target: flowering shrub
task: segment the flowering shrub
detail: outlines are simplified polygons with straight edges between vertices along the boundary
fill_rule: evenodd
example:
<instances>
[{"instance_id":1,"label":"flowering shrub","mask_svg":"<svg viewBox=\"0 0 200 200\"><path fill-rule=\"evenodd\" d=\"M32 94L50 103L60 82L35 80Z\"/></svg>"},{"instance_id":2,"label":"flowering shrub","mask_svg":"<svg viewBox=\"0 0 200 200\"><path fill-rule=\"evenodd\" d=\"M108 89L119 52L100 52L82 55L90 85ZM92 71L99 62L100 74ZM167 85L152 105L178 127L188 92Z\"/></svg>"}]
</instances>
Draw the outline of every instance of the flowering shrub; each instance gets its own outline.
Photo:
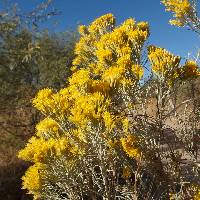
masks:
<instances>
[{"instance_id":1,"label":"flowering shrub","mask_svg":"<svg viewBox=\"0 0 200 200\"><path fill-rule=\"evenodd\" d=\"M194 106L187 100L180 102L176 101L177 89L188 79L192 80L199 75L198 66L195 61L186 61L185 64L180 64L181 58L160 47L150 46L146 49L145 43L150 35L148 23L144 22L137 23L134 19L128 19L120 25L116 26L115 17L110 13L97 19L88 26L80 26L79 30L81 37L75 48L76 57L73 62L72 70L73 74L69 79L69 84L64 88L56 92L49 88L40 90L33 100L34 107L41 111L45 117L36 127L36 135L31 138L26 147L19 152L19 157L34 164L27 171L23 178L23 188L28 190L30 194L33 194L35 199L107 199L157 199L190 198L194 197L199 198L199 166L197 162L199 145L193 138L199 136L198 128L199 116L191 110ZM145 52L147 52L153 76L153 84L142 85L140 81L143 76L146 60ZM156 107L153 114L148 112L149 103L153 97ZM170 120L177 124L170 124Z\"/></svg>"},{"instance_id":2,"label":"flowering shrub","mask_svg":"<svg viewBox=\"0 0 200 200\"><path fill-rule=\"evenodd\" d=\"M198 7L198 0L161 0L161 1L166 7L166 11L169 11L173 13L173 15L174 19L173 19L168 22L172 25L178 26L181 27L186 26L190 29L196 32L196 33L200 34L200 19L198 16L198 11L197 13Z\"/></svg>"}]
</instances>

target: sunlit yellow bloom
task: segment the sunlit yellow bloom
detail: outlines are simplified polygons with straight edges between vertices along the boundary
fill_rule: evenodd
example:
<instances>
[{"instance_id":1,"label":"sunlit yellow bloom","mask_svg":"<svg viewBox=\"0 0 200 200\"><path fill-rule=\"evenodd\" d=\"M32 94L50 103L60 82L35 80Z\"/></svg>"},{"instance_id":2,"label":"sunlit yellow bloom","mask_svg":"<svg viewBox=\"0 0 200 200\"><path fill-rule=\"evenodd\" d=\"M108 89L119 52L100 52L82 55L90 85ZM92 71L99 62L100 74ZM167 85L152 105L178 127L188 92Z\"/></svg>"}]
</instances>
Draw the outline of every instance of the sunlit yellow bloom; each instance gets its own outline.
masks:
<instances>
[{"instance_id":1,"label":"sunlit yellow bloom","mask_svg":"<svg viewBox=\"0 0 200 200\"><path fill-rule=\"evenodd\" d=\"M100 17L93 22L91 24L88 28L89 32L91 33L98 34L102 34L108 31L110 31L114 28L115 22L115 17L111 14L108 14L104 15Z\"/></svg>"},{"instance_id":2,"label":"sunlit yellow bloom","mask_svg":"<svg viewBox=\"0 0 200 200\"><path fill-rule=\"evenodd\" d=\"M144 45L143 44L146 40L149 34L147 31L145 31L138 29L133 30L135 31L130 31L128 34L129 37L131 41L135 42L140 46Z\"/></svg>"},{"instance_id":3,"label":"sunlit yellow bloom","mask_svg":"<svg viewBox=\"0 0 200 200\"><path fill-rule=\"evenodd\" d=\"M81 154L84 152L80 149L82 148L79 148L75 145L70 144L69 139L65 137L62 137L58 139L55 142L54 147L53 145L52 150L55 154L57 156L67 155L68 159L74 159L72 158L79 154Z\"/></svg>"},{"instance_id":4,"label":"sunlit yellow bloom","mask_svg":"<svg viewBox=\"0 0 200 200\"><path fill-rule=\"evenodd\" d=\"M74 85L78 87L82 87L87 86L87 85L90 80L90 73L89 71L85 69L82 69L74 73L70 79L69 80L70 85Z\"/></svg>"},{"instance_id":5,"label":"sunlit yellow bloom","mask_svg":"<svg viewBox=\"0 0 200 200\"><path fill-rule=\"evenodd\" d=\"M47 88L45 89L40 90L35 98L34 98L32 102L34 107L41 111L42 112L46 113L47 112L47 108L52 104L52 99L53 91L51 89Z\"/></svg>"},{"instance_id":6,"label":"sunlit yellow bloom","mask_svg":"<svg viewBox=\"0 0 200 200\"><path fill-rule=\"evenodd\" d=\"M148 57L151 63L152 67L152 71L156 74L163 77L167 77L169 78L173 73L174 75L174 71L177 70L180 61L180 57L179 56L175 56L166 50L165 49L153 46L150 46L148 50Z\"/></svg>"},{"instance_id":7,"label":"sunlit yellow bloom","mask_svg":"<svg viewBox=\"0 0 200 200\"><path fill-rule=\"evenodd\" d=\"M88 142L86 140L86 132L82 130L84 129L79 128L78 129L74 129L70 131L70 134L74 137L75 137L79 140L84 142Z\"/></svg>"},{"instance_id":8,"label":"sunlit yellow bloom","mask_svg":"<svg viewBox=\"0 0 200 200\"><path fill-rule=\"evenodd\" d=\"M87 44L93 43L92 42L92 38L88 37L90 36L84 36L86 37L81 37L78 43L76 44L75 49L75 54L80 54L82 55L84 59L89 59L86 57L84 57L84 53L85 54L90 52L90 50L87 46Z\"/></svg>"},{"instance_id":9,"label":"sunlit yellow bloom","mask_svg":"<svg viewBox=\"0 0 200 200\"><path fill-rule=\"evenodd\" d=\"M72 102L70 100L69 96L71 95L69 90L67 89L69 88L65 88L63 89L62 89L58 92L56 93L52 96L53 100L53 102L50 109L52 113L61 118L66 118L69 112L69 110L71 106Z\"/></svg>"},{"instance_id":10,"label":"sunlit yellow bloom","mask_svg":"<svg viewBox=\"0 0 200 200\"><path fill-rule=\"evenodd\" d=\"M132 71L138 79L141 79L144 73L144 69L143 68L141 65L132 65Z\"/></svg>"},{"instance_id":11,"label":"sunlit yellow bloom","mask_svg":"<svg viewBox=\"0 0 200 200\"><path fill-rule=\"evenodd\" d=\"M191 188L194 193L193 200L200 200L200 186L195 184L192 184Z\"/></svg>"},{"instance_id":12,"label":"sunlit yellow bloom","mask_svg":"<svg viewBox=\"0 0 200 200\"><path fill-rule=\"evenodd\" d=\"M101 50L97 50L96 53L97 57L100 62L105 63L106 62L108 64L112 61L113 55L112 51L107 49L104 50L100 49Z\"/></svg>"},{"instance_id":13,"label":"sunlit yellow bloom","mask_svg":"<svg viewBox=\"0 0 200 200\"><path fill-rule=\"evenodd\" d=\"M130 18L126 20L122 23L122 29L123 27L126 31L133 30L136 28L136 21L132 18Z\"/></svg>"},{"instance_id":14,"label":"sunlit yellow bloom","mask_svg":"<svg viewBox=\"0 0 200 200\"><path fill-rule=\"evenodd\" d=\"M75 100L76 99L83 95L84 92L85 94L85 90L83 90L87 88L87 84L85 85L82 86L84 87L80 87L80 88L75 85L70 85L66 88L69 90L68 100L73 103Z\"/></svg>"},{"instance_id":15,"label":"sunlit yellow bloom","mask_svg":"<svg viewBox=\"0 0 200 200\"><path fill-rule=\"evenodd\" d=\"M161 1L166 7L166 11L170 11L172 12L175 19L174 20L170 20L170 24L178 26L184 26L186 22L186 18L192 14L193 10L192 6L189 0L163 0Z\"/></svg>"},{"instance_id":16,"label":"sunlit yellow bloom","mask_svg":"<svg viewBox=\"0 0 200 200\"><path fill-rule=\"evenodd\" d=\"M92 81L92 82L90 86L90 92L94 93L95 92L101 92L105 94L106 93L110 90L110 86L109 83L101 80L96 80Z\"/></svg>"},{"instance_id":17,"label":"sunlit yellow bloom","mask_svg":"<svg viewBox=\"0 0 200 200\"><path fill-rule=\"evenodd\" d=\"M79 25L79 30L78 30L81 35L84 36L88 34L88 30L86 26L82 25L80 27Z\"/></svg>"},{"instance_id":18,"label":"sunlit yellow bloom","mask_svg":"<svg viewBox=\"0 0 200 200\"><path fill-rule=\"evenodd\" d=\"M41 172L45 167L46 166L40 163L37 163L32 166L31 165L25 173L26 174L22 177L23 183L23 189L27 189L29 192L29 194L33 194L34 195L34 199L39 199L39 191L41 187Z\"/></svg>"},{"instance_id":19,"label":"sunlit yellow bloom","mask_svg":"<svg viewBox=\"0 0 200 200\"><path fill-rule=\"evenodd\" d=\"M108 112L107 111L103 113L103 117L106 128L110 131L115 127L115 116L114 116Z\"/></svg>"},{"instance_id":20,"label":"sunlit yellow bloom","mask_svg":"<svg viewBox=\"0 0 200 200\"><path fill-rule=\"evenodd\" d=\"M52 90L47 88L48 89L43 89L39 91L35 98L33 100L33 105L44 114L46 115L49 114L53 114L57 116L64 117L67 112L68 112L68 109L71 105L72 104L68 101L69 93L68 89L63 89L56 93L53 93ZM65 93L62 92L65 91Z\"/></svg>"},{"instance_id":21,"label":"sunlit yellow bloom","mask_svg":"<svg viewBox=\"0 0 200 200\"><path fill-rule=\"evenodd\" d=\"M132 158L136 158L140 156L140 151L137 145L137 138L131 135L125 137L120 140L121 135L116 138L112 136L120 131L126 135L131 127L128 119L122 118L118 106L122 106L126 107L131 98L125 95L130 95L134 92L134 88L139 82L143 75L143 67L135 63L140 63L143 46L149 35L149 28L148 23L144 22L136 23L136 20L130 18L120 25L116 27L115 18L112 14L107 14L97 19L89 25L79 27L80 39L75 48L75 59L73 60L72 67L73 74L68 80L68 85L64 88L58 91L54 92L49 88L40 90L33 100L33 105L47 117L36 126L36 137L31 138L24 149L20 151L18 157L24 160L35 164L27 172L24 181L24 187L31 191L41 189L39 162L43 167L44 163L47 168L49 164L53 159L67 158L64 162L67 168L76 164L76 158L80 158L85 153L87 148L83 148L87 143L90 135L94 129L98 130L103 132L101 136L105 137L108 147L117 148L123 148L127 155ZM30 181L35 172L35 179L32 184ZM129 177L128 171L124 172L124 177Z\"/></svg>"},{"instance_id":22,"label":"sunlit yellow bloom","mask_svg":"<svg viewBox=\"0 0 200 200\"><path fill-rule=\"evenodd\" d=\"M109 100L102 94L98 92L96 92L94 93L80 96L76 101L74 105L71 109L71 115L69 119L74 123L77 125L85 125L87 124L89 120L100 120L102 116L102 114L110 104Z\"/></svg>"},{"instance_id":23,"label":"sunlit yellow bloom","mask_svg":"<svg viewBox=\"0 0 200 200\"><path fill-rule=\"evenodd\" d=\"M129 52L125 53L124 50L126 51L130 51L128 49L130 48L123 48L121 52L119 52L119 55L121 55L119 59L117 60L117 64L120 68L120 66L126 68L124 69L129 69L131 66L133 62L131 59L131 53Z\"/></svg>"},{"instance_id":24,"label":"sunlit yellow bloom","mask_svg":"<svg viewBox=\"0 0 200 200\"><path fill-rule=\"evenodd\" d=\"M40 138L32 137L29 141L29 142L24 149L23 149L18 153L18 157L24 160L29 161L36 163L37 162L41 162L45 163L48 158L56 156L59 156L65 153L69 155L68 156L72 155L72 153L76 151L73 150L76 149L76 146L71 145L69 141L70 140L65 137L61 137L57 139L49 138L51 139L46 140L42 138Z\"/></svg>"},{"instance_id":25,"label":"sunlit yellow bloom","mask_svg":"<svg viewBox=\"0 0 200 200\"><path fill-rule=\"evenodd\" d=\"M80 55L81 56L76 57L73 61L72 64L74 65L71 67L71 71L73 71L73 72L77 70L80 65L81 67L83 62L84 64L85 60L85 57L84 57Z\"/></svg>"},{"instance_id":26,"label":"sunlit yellow bloom","mask_svg":"<svg viewBox=\"0 0 200 200\"><path fill-rule=\"evenodd\" d=\"M182 79L192 78L200 75L199 67L198 66L196 62L191 60L188 60L185 64L180 70L181 75L180 75Z\"/></svg>"},{"instance_id":27,"label":"sunlit yellow bloom","mask_svg":"<svg viewBox=\"0 0 200 200\"><path fill-rule=\"evenodd\" d=\"M121 76L125 75L122 73L130 73L131 67L134 63L137 63L138 59L140 59L143 44L147 39L149 35L149 27L148 23L144 22L136 23L136 21L131 18L127 20L121 25L117 27L115 25L115 19L112 14L108 14L101 17L96 20L90 25L88 27L84 26L80 26L79 30L81 34L81 37L75 48L75 54L77 55L73 62L74 67L73 65L72 69L75 70L82 68L88 69L91 73L89 78L93 81L93 77L98 77L98 81L103 80L109 82L113 86ZM141 78L143 73L141 68L137 68L135 75ZM80 74L77 78L82 84L81 76L83 77L82 79L85 80L85 76ZM92 86L92 83L88 84ZM76 76L74 77L76 80Z\"/></svg>"},{"instance_id":28,"label":"sunlit yellow bloom","mask_svg":"<svg viewBox=\"0 0 200 200\"><path fill-rule=\"evenodd\" d=\"M102 77L103 77L103 79L109 83L111 87L114 86L116 86L114 85L120 81L120 80L124 75L125 71L125 67L123 66L114 66L112 67L111 67L105 71Z\"/></svg>"},{"instance_id":29,"label":"sunlit yellow bloom","mask_svg":"<svg viewBox=\"0 0 200 200\"><path fill-rule=\"evenodd\" d=\"M126 117L122 119L123 128L126 134L127 133L128 133L130 123L128 118Z\"/></svg>"},{"instance_id":30,"label":"sunlit yellow bloom","mask_svg":"<svg viewBox=\"0 0 200 200\"><path fill-rule=\"evenodd\" d=\"M50 118L45 118L45 119L39 122L36 126L36 134L37 136L46 138L53 137L59 137L59 127L56 121Z\"/></svg>"},{"instance_id":31,"label":"sunlit yellow bloom","mask_svg":"<svg viewBox=\"0 0 200 200\"><path fill-rule=\"evenodd\" d=\"M184 26L184 22L179 20L169 20L169 23L172 25L180 27Z\"/></svg>"},{"instance_id":32,"label":"sunlit yellow bloom","mask_svg":"<svg viewBox=\"0 0 200 200\"><path fill-rule=\"evenodd\" d=\"M119 145L119 141L116 139L110 139L106 142L108 142L108 146L111 148L117 148Z\"/></svg>"},{"instance_id":33,"label":"sunlit yellow bloom","mask_svg":"<svg viewBox=\"0 0 200 200\"><path fill-rule=\"evenodd\" d=\"M148 33L149 35L149 26L148 22L139 22L138 24L137 22L137 27L138 29Z\"/></svg>"},{"instance_id":34,"label":"sunlit yellow bloom","mask_svg":"<svg viewBox=\"0 0 200 200\"><path fill-rule=\"evenodd\" d=\"M19 152L18 157L23 159L23 160L35 162L40 162L44 161L47 156L48 156L49 152L49 151L55 144L55 140L51 139L47 141L42 138L40 138L32 137L29 141L24 149Z\"/></svg>"},{"instance_id":35,"label":"sunlit yellow bloom","mask_svg":"<svg viewBox=\"0 0 200 200\"><path fill-rule=\"evenodd\" d=\"M121 142L123 149L129 157L134 158L139 158L141 156L141 152L137 146L137 144L138 140L137 140L136 136L132 135L128 135L127 137L121 138Z\"/></svg>"}]
</instances>

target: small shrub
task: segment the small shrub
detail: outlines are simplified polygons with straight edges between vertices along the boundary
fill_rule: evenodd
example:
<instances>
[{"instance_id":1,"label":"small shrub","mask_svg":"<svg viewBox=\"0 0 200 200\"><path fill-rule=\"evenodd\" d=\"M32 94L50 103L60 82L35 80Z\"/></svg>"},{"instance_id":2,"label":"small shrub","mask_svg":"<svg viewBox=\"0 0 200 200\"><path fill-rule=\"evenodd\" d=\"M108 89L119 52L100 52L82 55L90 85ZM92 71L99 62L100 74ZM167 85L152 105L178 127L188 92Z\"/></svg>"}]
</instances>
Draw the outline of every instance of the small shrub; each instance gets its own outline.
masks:
<instances>
[{"instance_id":1,"label":"small shrub","mask_svg":"<svg viewBox=\"0 0 200 200\"><path fill-rule=\"evenodd\" d=\"M75 48L76 57L73 62L72 70L74 74L69 78L67 87L55 93L51 88L41 89L33 100L33 104L46 118L36 126L36 135L31 138L26 147L19 152L19 157L34 164L27 171L23 178L23 188L28 190L30 194L33 194L35 199L109 199L186 199L199 198L199 166L198 162L199 136L199 117L194 99L177 100L177 91L188 80L193 80L200 75L196 61L187 61L182 66L180 57L173 54L162 48L151 45L147 49L145 43L150 34L148 22L137 22L133 19L128 19L117 27L113 14L107 14L97 19L88 26L80 26L79 30L81 37ZM149 61L153 78L152 84L141 84L147 57ZM149 107L154 107L152 112L147 111ZM149 103L153 99L152 104Z\"/></svg>"}]
</instances>

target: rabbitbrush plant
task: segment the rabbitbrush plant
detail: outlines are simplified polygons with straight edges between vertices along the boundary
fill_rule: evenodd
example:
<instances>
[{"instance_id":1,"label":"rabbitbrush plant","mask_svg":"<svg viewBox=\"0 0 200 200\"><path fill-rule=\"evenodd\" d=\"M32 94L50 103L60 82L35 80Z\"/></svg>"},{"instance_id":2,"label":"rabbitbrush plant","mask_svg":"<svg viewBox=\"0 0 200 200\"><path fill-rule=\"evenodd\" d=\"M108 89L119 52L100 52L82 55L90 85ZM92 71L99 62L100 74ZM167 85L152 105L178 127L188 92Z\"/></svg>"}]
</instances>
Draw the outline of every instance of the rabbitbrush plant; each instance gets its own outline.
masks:
<instances>
[{"instance_id":1,"label":"rabbitbrush plant","mask_svg":"<svg viewBox=\"0 0 200 200\"><path fill-rule=\"evenodd\" d=\"M73 200L84 199L101 199L105 200L122 199L199 199L199 181L198 146L194 139L199 133L199 117L197 109L193 112L192 99L185 99L181 101L177 99L178 89L188 80L195 80L199 75L197 63L188 59L184 64L180 64L181 58L160 47L144 45L150 35L148 22L137 22L131 18L116 27L115 17L110 13L97 19L88 26L80 26L79 30L81 37L75 48L76 57L73 62L72 69L73 73L65 87L58 91L48 88L40 90L33 100L33 105L46 117L36 127L36 134L29 141L26 147L19 152L19 157L32 163L23 178L23 188L27 189L29 193L34 195L34 199L54 200L69 199ZM141 83L145 67L148 59L150 64L149 68L153 77L151 83ZM148 111L154 106L153 112Z\"/></svg>"}]
</instances>

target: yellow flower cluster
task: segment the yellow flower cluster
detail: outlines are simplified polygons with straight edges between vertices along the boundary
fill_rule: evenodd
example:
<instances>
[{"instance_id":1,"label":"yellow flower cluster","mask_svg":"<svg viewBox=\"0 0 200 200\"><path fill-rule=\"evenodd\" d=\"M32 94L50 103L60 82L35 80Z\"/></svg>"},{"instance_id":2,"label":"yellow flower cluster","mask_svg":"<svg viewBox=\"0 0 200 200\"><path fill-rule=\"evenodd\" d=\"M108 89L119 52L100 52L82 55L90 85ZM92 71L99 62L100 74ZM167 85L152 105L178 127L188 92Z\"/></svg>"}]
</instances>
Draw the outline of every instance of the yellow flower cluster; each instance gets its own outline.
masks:
<instances>
[{"instance_id":1,"label":"yellow flower cluster","mask_svg":"<svg viewBox=\"0 0 200 200\"><path fill-rule=\"evenodd\" d=\"M81 126L85 127L89 121L98 120L99 120L102 118L103 112L104 112L108 109L110 102L104 95L98 92L96 92L91 94L79 96L79 98L75 101L73 106L70 111L71 111L71 115L69 116L69 120L78 126L78 127Z\"/></svg>"},{"instance_id":2,"label":"yellow flower cluster","mask_svg":"<svg viewBox=\"0 0 200 200\"><path fill-rule=\"evenodd\" d=\"M199 76L200 74L199 68L196 62L191 60L187 60L189 61L186 61L185 65L180 69L179 74L180 72L180 77L183 79L191 78Z\"/></svg>"},{"instance_id":3,"label":"yellow flower cluster","mask_svg":"<svg viewBox=\"0 0 200 200\"><path fill-rule=\"evenodd\" d=\"M58 138L59 136L59 127L58 123L54 120L50 118L45 118L45 119L39 122L36 126L36 135L39 137L47 138L47 139L51 137L54 138Z\"/></svg>"},{"instance_id":4,"label":"yellow flower cluster","mask_svg":"<svg viewBox=\"0 0 200 200\"><path fill-rule=\"evenodd\" d=\"M113 15L111 14L107 14L97 19L87 27L85 26L80 26L79 28L79 32L81 35L80 41L76 44L75 50L75 54L79 55L74 59L73 64L72 70L75 70L76 68L85 67L90 65L94 63L95 53L96 48L95 47L97 42L101 36L113 30L115 26L115 19Z\"/></svg>"},{"instance_id":5,"label":"yellow flower cluster","mask_svg":"<svg viewBox=\"0 0 200 200\"><path fill-rule=\"evenodd\" d=\"M138 144L138 138L137 140L136 136L132 135L129 134L128 136L120 139L121 141L121 142L123 149L129 157L134 158L140 158L141 156L141 152L139 148L138 147L137 142Z\"/></svg>"},{"instance_id":6,"label":"yellow flower cluster","mask_svg":"<svg viewBox=\"0 0 200 200\"><path fill-rule=\"evenodd\" d=\"M34 107L38 109L40 111L45 115L53 115L58 116L61 118L63 118L68 112L69 108L71 105L69 97L70 93L69 89L63 89L56 93L52 93L54 92L50 89L48 87L47 89L43 89L39 91L35 98L34 98L32 102Z\"/></svg>"},{"instance_id":7,"label":"yellow flower cluster","mask_svg":"<svg viewBox=\"0 0 200 200\"><path fill-rule=\"evenodd\" d=\"M44 114L61 120L66 119L73 123L78 127L84 127L92 120L101 120L108 117L110 102L112 102L112 98L109 93L113 87L120 90L120 88L129 89L142 77L144 72L143 67L139 64L143 44L147 39L149 35L149 28L148 23L144 22L136 23L134 19L128 19L121 25L115 28L115 17L111 14L107 14L107 15L100 17L87 27L82 25L79 29L81 36L80 41L76 44L75 53L77 54L72 67L75 71L69 80L69 84L67 88L63 89L56 93L55 93L50 89L44 89L40 91L33 101L33 105ZM106 126L109 130L112 126L106 122Z\"/></svg>"},{"instance_id":8,"label":"yellow flower cluster","mask_svg":"<svg viewBox=\"0 0 200 200\"><path fill-rule=\"evenodd\" d=\"M141 79L144 73L144 70L142 66L137 64L136 65L132 65L132 71L138 79Z\"/></svg>"},{"instance_id":9,"label":"yellow flower cluster","mask_svg":"<svg viewBox=\"0 0 200 200\"><path fill-rule=\"evenodd\" d=\"M104 81L107 81L105 82L109 83L110 87L114 86L115 87L117 82L118 84L122 79L124 76L125 71L125 67L123 66L114 66L112 67L111 67L106 70L105 71L102 77Z\"/></svg>"},{"instance_id":10,"label":"yellow flower cluster","mask_svg":"<svg viewBox=\"0 0 200 200\"><path fill-rule=\"evenodd\" d=\"M34 200L35 200L39 199L40 195L39 196L39 191L41 187L41 172L45 167L45 165L38 163L37 163L32 166L29 167L25 174L22 178L23 182L23 189L27 189L29 192L29 194L33 194L34 196Z\"/></svg>"},{"instance_id":11,"label":"yellow flower cluster","mask_svg":"<svg viewBox=\"0 0 200 200\"><path fill-rule=\"evenodd\" d=\"M33 166L29 168L23 179L24 183L24 187L37 196L40 186L40 178L42 178L40 171L39 166L48 166L49 159L58 159L66 156L66 160L70 162L77 157L81 157L85 152L85 145L87 145L87 139L92 127L99 128L105 136L106 140L110 141L117 138L111 138L114 129L119 128L122 132L127 133L129 129L129 124L128 120L122 117L120 112L116 113L121 105L125 107L128 103L124 103L124 93L128 94L133 92L132 88L142 78L144 71L141 62L141 54L143 46L149 35L149 28L148 23L144 22L136 23L134 19L129 19L119 26L115 26L115 19L112 14L108 14L99 18L88 26L80 26L79 30L81 37L75 48L76 59L74 59L72 69L74 73L69 79L67 87L55 92L49 88L40 90L33 100L33 106L43 113L47 117L36 126L36 136L31 138L25 148L19 152L19 157L27 161L34 162ZM135 139L132 135L125 138L121 138L121 143L124 150L131 158L135 158L140 155L140 151L135 146ZM121 101L116 101L116 96Z\"/></svg>"},{"instance_id":12,"label":"yellow flower cluster","mask_svg":"<svg viewBox=\"0 0 200 200\"><path fill-rule=\"evenodd\" d=\"M106 113L105 111L103 117L105 125L109 131L113 131L112 130L115 126L115 116L110 113L106 111Z\"/></svg>"},{"instance_id":13,"label":"yellow flower cluster","mask_svg":"<svg viewBox=\"0 0 200 200\"><path fill-rule=\"evenodd\" d=\"M172 12L175 19L171 20L170 19L170 24L178 26L183 26L185 25L187 16L190 16L193 11L193 9L189 0L162 0L161 2L166 6L166 10Z\"/></svg>"},{"instance_id":14,"label":"yellow flower cluster","mask_svg":"<svg viewBox=\"0 0 200 200\"><path fill-rule=\"evenodd\" d=\"M178 68L180 62L180 58L179 56L175 56L166 50L165 49L153 46L149 46L148 51L148 57L152 66L152 71L156 74L163 77L169 77L174 75L174 70L175 72Z\"/></svg>"},{"instance_id":15,"label":"yellow flower cluster","mask_svg":"<svg viewBox=\"0 0 200 200\"><path fill-rule=\"evenodd\" d=\"M80 41L76 44L75 52L77 56L74 60L72 69L74 70L80 68L86 68L91 72L90 77L99 77L98 79L109 83L111 87L114 86L115 88L115 79L119 80L122 76L124 77L123 81L127 80L129 82L126 76L133 77L132 79L140 79L143 74L143 68L139 62L143 45L147 39L149 35L149 28L148 23L144 22L136 23L134 19L129 19L124 22L121 26L115 27L115 19L112 14L108 14L101 17L96 20L90 25L87 27L82 25L79 29L81 36Z\"/></svg>"},{"instance_id":16,"label":"yellow flower cluster","mask_svg":"<svg viewBox=\"0 0 200 200\"><path fill-rule=\"evenodd\" d=\"M200 200L200 186L196 191L196 192L193 198L195 199L193 200Z\"/></svg>"},{"instance_id":17,"label":"yellow flower cluster","mask_svg":"<svg viewBox=\"0 0 200 200\"><path fill-rule=\"evenodd\" d=\"M79 152L75 150L78 148L74 145L71 145L69 141L66 137L60 137L59 139L55 139L51 138L48 140L41 138L32 137L29 141L29 142L24 149L19 152L18 157L24 160L29 161L36 163L46 163L48 159L49 158L53 156L61 156L59 155L64 154L68 155L69 158L73 156L74 155L72 154L76 152L75 156Z\"/></svg>"},{"instance_id":18,"label":"yellow flower cluster","mask_svg":"<svg viewBox=\"0 0 200 200\"><path fill-rule=\"evenodd\" d=\"M82 69L74 73L72 77L69 80L70 85L73 85L80 88L81 87L83 87L87 85L90 80L90 74L89 70L85 69Z\"/></svg>"},{"instance_id":19,"label":"yellow flower cluster","mask_svg":"<svg viewBox=\"0 0 200 200\"><path fill-rule=\"evenodd\" d=\"M130 133L131 127L130 119L121 112L132 111L134 106L135 100L132 98L139 85L139 81L142 77L144 72L141 59L144 44L149 36L149 25L145 22L136 23L136 20L130 18L120 25L116 27L114 15L108 14L99 18L88 26L80 26L79 30L81 37L75 48L76 59L74 59L72 69L74 73L69 79L67 87L55 92L48 88L40 90L33 100L33 105L47 117L36 126L36 137L32 137L24 149L19 152L19 157L27 161L32 161L34 165L30 167L23 178L25 188L27 189L37 197L41 186L42 170L45 170L44 166L48 167L48 163L50 159L57 159L66 157L66 162L75 164L76 157L81 158L86 152L88 141L88 136L93 130L102 132L102 137L106 139L108 146L114 148L121 148L132 159L136 159L141 157L141 149L138 144L139 138ZM177 77L184 78L193 77L199 75L198 66L194 61L187 61L184 66L180 67L180 57L172 54L164 49L154 46L150 46L148 50L148 57L152 66L152 70L154 74L168 80L171 84ZM129 169L125 167L122 175L126 178L130 177L130 173ZM182 12L186 12L186 5L181 7ZM176 17L183 16L177 13ZM167 4L169 7L173 4Z\"/></svg>"},{"instance_id":20,"label":"yellow flower cluster","mask_svg":"<svg viewBox=\"0 0 200 200\"><path fill-rule=\"evenodd\" d=\"M195 185L193 182L189 188L189 190L192 194L193 198L191 199L196 200L200 200L200 186L195 183Z\"/></svg>"},{"instance_id":21,"label":"yellow flower cluster","mask_svg":"<svg viewBox=\"0 0 200 200\"><path fill-rule=\"evenodd\" d=\"M61 156L65 156L68 161L70 162L74 160L76 156L81 156L83 152L84 152L82 148L76 145L71 143L69 138L64 134L60 134L61 132L57 122L51 118L46 118L39 123L36 127L36 133L37 137L33 136L28 142L25 148L18 152L18 157L26 161L34 163L34 165L30 167L22 178L23 182L23 189L28 189L29 193L34 195L34 199L38 199L41 187L42 171L46 170L45 166L48 166L48 162L52 159L58 158ZM77 131L78 134L75 134L75 137L82 139L81 132ZM75 129L73 132L74 133Z\"/></svg>"},{"instance_id":22,"label":"yellow flower cluster","mask_svg":"<svg viewBox=\"0 0 200 200\"><path fill-rule=\"evenodd\" d=\"M88 88L91 93L98 92L105 94L107 94L110 90L111 89L109 83L104 81L105 80L93 80L91 84Z\"/></svg>"},{"instance_id":23,"label":"yellow flower cluster","mask_svg":"<svg viewBox=\"0 0 200 200\"><path fill-rule=\"evenodd\" d=\"M98 18L93 22L91 24L88 28L88 30L89 32L97 35L98 34L103 34L107 32L112 31L115 25L115 17L111 14L105 14L107 15L103 15L103 16Z\"/></svg>"},{"instance_id":24,"label":"yellow flower cluster","mask_svg":"<svg viewBox=\"0 0 200 200\"><path fill-rule=\"evenodd\" d=\"M172 85L173 83L177 78L182 79L194 78L200 75L199 68L196 62L191 60L186 61L185 65L181 66L180 63L181 58L172 54L166 50L162 48L153 46L149 46L148 51L148 57L150 61L152 70L156 75L166 80L169 85Z\"/></svg>"},{"instance_id":25,"label":"yellow flower cluster","mask_svg":"<svg viewBox=\"0 0 200 200\"><path fill-rule=\"evenodd\" d=\"M34 98L32 102L34 106L35 107L39 110L44 113L47 112L48 108L48 106L50 106L52 101L51 101L53 93L53 91L51 89L47 88L45 89L43 89L39 91L36 98Z\"/></svg>"}]
</instances>

